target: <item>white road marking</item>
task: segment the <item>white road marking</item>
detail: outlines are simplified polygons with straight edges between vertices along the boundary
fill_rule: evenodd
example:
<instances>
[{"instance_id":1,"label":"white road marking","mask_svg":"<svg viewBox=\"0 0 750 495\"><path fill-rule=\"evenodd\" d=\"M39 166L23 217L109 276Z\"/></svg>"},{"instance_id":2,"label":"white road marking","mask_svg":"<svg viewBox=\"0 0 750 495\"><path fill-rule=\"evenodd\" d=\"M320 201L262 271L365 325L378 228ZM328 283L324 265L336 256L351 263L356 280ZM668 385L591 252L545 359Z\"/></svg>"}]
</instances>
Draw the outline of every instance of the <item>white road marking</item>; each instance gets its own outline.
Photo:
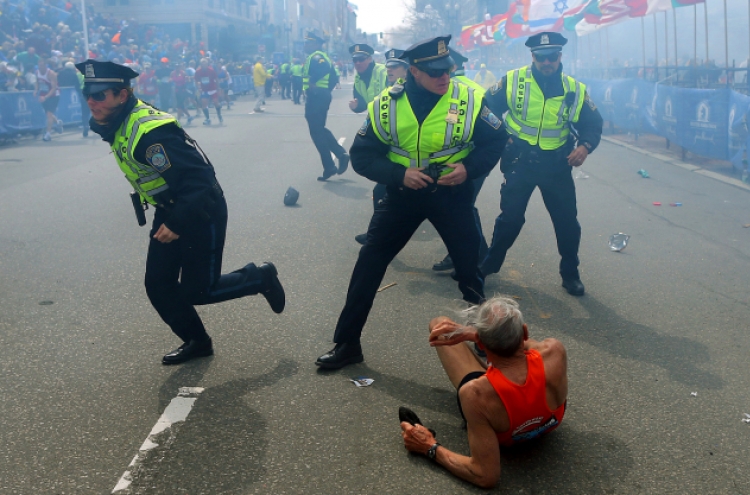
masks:
<instances>
[{"instance_id":1,"label":"white road marking","mask_svg":"<svg viewBox=\"0 0 750 495\"><path fill-rule=\"evenodd\" d=\"M346 139L346 137L340 137L338 140L338 144L343 147L343 145ZM335 154L331 153L331 154L334 159L336 158Z\"/></svg>"},{"instance_id":2,"label":"white road marking","mask_svg":"<svg viewBox=\"0 0 750 495\"><path fill-rule=\"evenodd\" d=\"M132 474L138 468L149 451L159 446L155 441L157 436L177 423L185 421L200 393L204 392L204 388L196 387L180 387L178 394L170 403L166 408L135 456L111 493L116 494L124 495L123 491L128 489L133 481Z\"/></svg>"}]
</instances>

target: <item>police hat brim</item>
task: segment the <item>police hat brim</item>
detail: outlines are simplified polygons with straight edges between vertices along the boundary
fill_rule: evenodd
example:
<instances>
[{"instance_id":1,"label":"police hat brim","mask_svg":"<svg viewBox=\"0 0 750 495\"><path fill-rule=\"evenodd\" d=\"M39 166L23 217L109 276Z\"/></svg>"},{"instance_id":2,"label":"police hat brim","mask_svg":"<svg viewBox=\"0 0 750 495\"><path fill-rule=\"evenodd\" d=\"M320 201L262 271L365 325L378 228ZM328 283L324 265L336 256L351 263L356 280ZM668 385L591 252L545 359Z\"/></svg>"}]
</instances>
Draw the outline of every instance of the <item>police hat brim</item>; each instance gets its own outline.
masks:
<instances>
[{"instance_id":1,"label":"police hat brim","mask_svg":"<svg viewBox=\"0 0 750 495\"><path fill-rule=\"evenodd\" d=\"M455 65L455 62L451 56L448 56L437 59L429 61L421 62L417 64L411 64L421 70L424 69L430 70L433 69L450 69Z\"/></svg>"},{"instance_id":2,"label":"police hat brim","mask_svg":"<svg viewBox=\"0 0 750 495\"><path fill-rule=\"evenodd\" d=\"M554 54L559 53L562 51L562 47L544 47L546 48L533 49L531 50L532 54L541 55L550 55Z\"/></svg>"},{"instance_id":3,"label":"police hat brim","mask_svg":"<svg viewBox=\"0 0 750 495\"><path fill-rule=\"evenodd\" d=\"M109 89L120 87L128 87L131 85L124 83L85 83L82 92L88 94L92 94L100 92Z\"/></svg>"},{"instance_id":4,"label":"police hat brim","mask_svg":"<svg viewBox=\"0 0 750 495\"><path fill-rule=\"evenodd\" d=\"M399 67L408 67L409 65L406 61L399 59L388 59L385 64L386 68Z\"/></svg>"}]
</instances>

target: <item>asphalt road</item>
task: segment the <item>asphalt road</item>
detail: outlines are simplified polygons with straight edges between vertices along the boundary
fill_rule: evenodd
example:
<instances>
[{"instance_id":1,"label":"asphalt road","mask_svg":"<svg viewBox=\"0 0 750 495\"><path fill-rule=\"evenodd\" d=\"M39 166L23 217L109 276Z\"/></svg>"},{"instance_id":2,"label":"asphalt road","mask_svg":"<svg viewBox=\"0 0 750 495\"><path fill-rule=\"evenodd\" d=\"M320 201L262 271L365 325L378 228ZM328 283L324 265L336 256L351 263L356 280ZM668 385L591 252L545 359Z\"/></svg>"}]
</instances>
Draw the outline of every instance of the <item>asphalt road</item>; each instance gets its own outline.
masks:
<instances>
[{"instance_id":1,"label":"asphalt road","mask_svg":"<svg viewBox=\"0 0 750 495\"><path fill-rule=\"evenodd\" d=\"M352 238L365 230L372 211L370 182L351 171L324 184L315 181L322 170L299 106L273 98L264 115L248 115L253 103L245 98L226 114L224 126L188 128L213 161L229 202L230 216L224 268L228 272L250 262L274 261L287 292L287 310L274 315L260 296L199 309L215 342L216 356L175 367L162 367L160 358L179 343L150 306L142 285L148 229L137 227L128 198L129 189L104 142L71 134L0 148L0 494L110 494L180 387L202 387L186 419L156 437L156 446L138 461L135 479L124 494L439 494L484 493L403 448L397 417L398 405L411 406L448 449L469 453L453 390L427 340L427 321L438 314L450 314L461 295L451 278L429 270L446 252L434 229L426 223L392 264L382 284L398 284L379 294L362 338L366 362L335 372L319 372L312 362L329 347L359 247ZM574 299L561 288L552 224L537 192L531 200L524 229L500 274L488 277L487 292L517 295L535 338L558 337L569 350L570 402L563 426L537 445L503 453L503 478L492 493L561 494L750 494L749 425L741 421L749 411L748 344L750 251L750 193L606 142L583 167L590 178L576 180L583 236L580 256L587 295ZM363 119L347 110L350 86L336 92L328 127L349 146ZM501 175L497 169L487 181L477 203L488 237L498 212ZM617 231L633 236L623 253L610 252L606 240ZM281 199L290 184L301 192L298 208L285 208ZM358 375L375 379L373 386L358 389L348 379ZM635 174L647 168L650 180Z\"/></svg>"}]
</instances>

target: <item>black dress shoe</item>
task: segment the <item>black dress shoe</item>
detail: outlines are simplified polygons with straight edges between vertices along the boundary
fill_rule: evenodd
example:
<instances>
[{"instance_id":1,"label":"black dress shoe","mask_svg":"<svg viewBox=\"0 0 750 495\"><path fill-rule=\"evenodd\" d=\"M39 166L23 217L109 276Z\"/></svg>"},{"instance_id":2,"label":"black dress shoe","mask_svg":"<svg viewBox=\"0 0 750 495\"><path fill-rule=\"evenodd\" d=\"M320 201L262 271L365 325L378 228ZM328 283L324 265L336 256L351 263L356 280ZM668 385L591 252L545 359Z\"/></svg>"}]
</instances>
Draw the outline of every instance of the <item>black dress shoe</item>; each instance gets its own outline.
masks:
<instances>
[{"instance_id":1,"label":"black dress shoe","mask_svg":"<svg viewBox=\"0 0 750 495\"><path fill-rule=\"evenodd\" d=\"M212 341L210 338L202 342L191 341L182 345L164 356L162 360L162 364L167 365L171 365L183 363L196 358L210 356L214 354L212 345Z\"/></svg>"},{"instance_id":2,"label":"black dress shoe","mask_svg":"<svg viewBox=\"0 0 750 495\"><path fill-rule=\"evenodd\" d=\"M355 241L362 245L363 245L366 243L367 237L367 233L362 233L364 234L359 234L355 236Z\"/></svg>"},{"instance_id":3,"label":"black dress shoe","mask_svg":"<svg viewBox=\"0 0 750 495\"><path fill-rule=\"evenodd\" d=\"M576 296L580 296L584 295L585 290L584 286L580 280L581 279L575 278L577 279L563 279L562 286L566 289L569 294Z\"/></svg>"},{"instance_id":4,"label":"black dress shoe","mask_svg":"<svg viewBox=\"0 0 750 495\"><path fill-rule=\"evenodd\" d=\"M339 164L337 172L340 175L344 173L347 169L350 161L350 155L346 153L339 158Z\"/></svg>"},{"instance_id":5,"label":"black dress shoe","mask_svg":"<svg viewBox=\"0 0 750 495\"><path fill-rule=\"evenodd\" d=\"M363 356L360 343L337 343L332 350L318 358L315 363L319 367L327 369L338 369L350 364L359 363L363 361Z\"/></svg>"},{"instance_id":6,"label":"black dress shoe","mask_svg":"<svg viewBox=\"0 0 750 495\"><path fill-rule=\"evenodd\" d=\"M283 312L285 305L285 292L277 276L278 272L272 262L265 262L257 268L260 270L262 279L264 284L261 293L267 300L272 310L277 314Z\"/></svg>"},{"instance_id":7,"label":"black dress shoe","mask_svg":"<svg viewBox=\"0 0 750 495\"><path fill-rule=\"evenodd\" d=\"M450 255L446 255L444 259L437 263L432 266L432 270L437 271L445 271L453 269L454 265Z\"/></svg>"},{"instance_id":8,"label":"black dress shoe","mask_svg":"<svg viewBox=\"0 0 750 495\"><path fill-rule=\"evenodd\" d=\"M334 167L334 169L324 171L323 175L317 178L318 181L322 181L322 182L326 181L331 177L337 173L337 171Z\"/></svg>"}]
</instances>

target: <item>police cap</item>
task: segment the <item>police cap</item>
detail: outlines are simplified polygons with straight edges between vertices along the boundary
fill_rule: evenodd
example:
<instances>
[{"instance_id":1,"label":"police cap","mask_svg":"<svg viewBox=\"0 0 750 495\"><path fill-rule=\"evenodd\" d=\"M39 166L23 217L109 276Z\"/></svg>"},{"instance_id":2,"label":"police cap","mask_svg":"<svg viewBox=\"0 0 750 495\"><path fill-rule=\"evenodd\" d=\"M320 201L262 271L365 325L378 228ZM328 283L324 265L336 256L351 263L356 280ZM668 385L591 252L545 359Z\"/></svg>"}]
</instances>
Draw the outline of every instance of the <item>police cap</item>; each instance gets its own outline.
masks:
<instances>
[{"instance_id":1,"label":"police cap","mask_svg":"<svg viewBox=\"0 0 750 495\"><path fill-rule=\"evenodd\" d=\"M385 66L389 67L408 66L408 63L404 60L400 59L404 52L404 50L393 48L385 52L386 61Z\"/></svg>"},{"instance_id":2,"label":"police cap","mask_svg":"<svg viewBox=\"0 0 750 495\"><path fill-rule=\"evenodd\" d=\"M353 60L361 60L370 57L374 54L374 49L367 44L354 44L347 49L351 55Z\"/></svg>"},{"instance_id":3,"label":"police cap","mask_svg":"<svg viewBox=\"0 0 750 495\"><path fill-rule=\"evenodd\" d=\"M289 206L294 206L297 202L299 197L299 193L297 190L290 186L287 190L283 199L284 205Z\"/></svg>"},{"instance_id":4,"label":"police cap","mask_svg":"<svg viewBox=\"0 0 750 495\"><path fill-rule=\"evenodd\" d=\"M107 61L105 62L89 59L76 65L76 67L84 76L84 85L83 92L90 94L99 92L107 89L121 87L129 87L131 79L138 77L139 74L130 68L122 65Z\"/></svg>"},{"instance_id":5,"label":"police cap","mask_svg":"<svg viewBox=\"0 0 750 495\"><path fill-rule=\"evenodd\" d=\"M449 49L451 58L454 60L456 67L457 65L460 69L462 67L464 63L468 61L469 59L461 54L453 48L452 47Z\"/></svg>"},{"instance_id":6,"label":"police cap","mask_svg":"<svg viewBox=\"0 0 750 495\"><path fill-rule=\"evenodd\" d=\"M314 42L322 44L326 42L326 40L317 35L313 32L312 31L308 31L305 36L305 42Z\"/></svg>"},{"instance_id":7,"label":"police cap","mask_svg":"<svg viewBox=\"0 0 750 495\"><path fill-rule=\"evenodd\" d=\"M555 32L542 32L528 38L525 45L530 48L532 53L538 53L542 55L550 54L561 51L563 46L567 43L567 39L559 33Z\"/></svg>"},{"instance_id":8,"label":"police cap","mask_svg":"<svg viewBox=\"0 0 750 495\"><path fill-rule=\"evenodd\" d=\"M445 35L421 41L406 49L401 58L408 61L411 65L415 66L419 69L451 69L455 61L451 58L448 46L452 35Z\"/></svg>"}]
</instances>

